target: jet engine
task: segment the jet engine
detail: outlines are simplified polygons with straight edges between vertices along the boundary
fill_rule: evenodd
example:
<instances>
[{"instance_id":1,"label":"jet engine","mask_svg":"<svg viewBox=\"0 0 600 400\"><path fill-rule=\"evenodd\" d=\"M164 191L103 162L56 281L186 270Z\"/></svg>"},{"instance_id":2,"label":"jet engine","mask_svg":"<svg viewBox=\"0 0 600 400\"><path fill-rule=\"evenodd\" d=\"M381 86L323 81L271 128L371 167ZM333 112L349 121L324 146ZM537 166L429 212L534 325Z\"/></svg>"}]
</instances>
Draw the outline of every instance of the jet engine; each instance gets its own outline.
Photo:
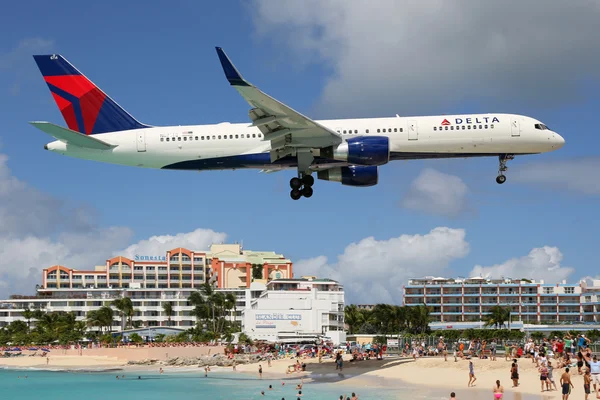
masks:
<instances>
[{"instance_id":1,"label":"jet engine","mask_svg":"<svg viewBox=\"0 0 600 400\"><path fill-rule=\"evenodd\" d=\"M382 165L388 163L390 157L389 138L384 136L368 136L366 137L356 137L348 139L343 143L336 146L331 146L321 149L320 153L321 157L347 162L351 164L362 165Z\"/></svg>"},{"instance_id":2,"label":"jet engine","mask_svg":"<svg viewBox=\"0 0 600 400\"><path fill-rule=\"evenodd\" d=\"M358 186L362 187L373 186L378 183L378 166L349 166L347 167L337 167L316 172L318 179L339 182L347 186Z\"/></svg>"}]
</instances>

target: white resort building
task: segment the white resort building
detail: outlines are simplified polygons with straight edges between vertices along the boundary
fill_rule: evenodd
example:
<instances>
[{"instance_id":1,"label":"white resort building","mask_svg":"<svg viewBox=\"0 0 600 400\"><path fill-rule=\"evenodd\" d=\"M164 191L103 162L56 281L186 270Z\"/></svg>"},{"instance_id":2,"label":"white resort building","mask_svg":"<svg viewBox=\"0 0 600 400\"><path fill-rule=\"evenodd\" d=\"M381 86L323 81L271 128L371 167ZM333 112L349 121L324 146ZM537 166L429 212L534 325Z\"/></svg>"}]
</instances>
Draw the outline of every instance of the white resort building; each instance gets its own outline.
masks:
<instances>
[{"instance_id":1,"label":"white resort building","mask_svg":"<svg viewBox=\"0 0 600 400\"><path fill-rule=\"evenodd\" d=\"M259 339L266 338L262 331L249 321L260 311L264 314L281 313L283 304L288 312L297 309L301 319L294 325L290 319L287 326L281 326L287 338L297 338L333 335L331 339L337 339L343 332L343 319L344 297L343 288L337 282L313 278L293 279L293 266L291 261L273 252L259 252L243 250L240 244L215 244L207 251L196 251L180 248L167 251L165 255L137 255L132 259L120 256L108 259L104 265L96 267L92 270L77 270L58 265L42 270L41 285L36 285L36 295L12 295L8 300L0 300L0 329L17 320L25 320L23 313L25 309L38 309L48 312L58 311L75 313L77 320L85 321L89 312L111 304L113 300L125 297L131 298L135 311L133 321L135 325L148 329L168 326L169 316L163 311L163 303L171 302L173 310L169 327L184 330L196 325L193 307L187 300L189 296L207 282L218 291L235 293L237 303L231 317L238 321L249 336ZM112 329L115 333L121 330L121 318L115 313ZM271 328L269 339L277 339L278 328Z\"/></svg>"}]
</instances>

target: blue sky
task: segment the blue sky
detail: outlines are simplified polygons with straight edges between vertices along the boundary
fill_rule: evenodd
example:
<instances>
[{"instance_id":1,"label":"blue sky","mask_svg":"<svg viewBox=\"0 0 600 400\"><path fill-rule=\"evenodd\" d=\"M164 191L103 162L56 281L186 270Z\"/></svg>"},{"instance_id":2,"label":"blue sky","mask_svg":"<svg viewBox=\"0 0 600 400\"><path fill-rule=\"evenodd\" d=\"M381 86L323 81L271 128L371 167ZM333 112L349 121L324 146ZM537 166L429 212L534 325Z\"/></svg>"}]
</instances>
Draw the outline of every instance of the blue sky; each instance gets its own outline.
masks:
<instances>
[{"instance_id":1,"label":"blue sky","mask_svg":"<svg viewBox=\"0 0 600 400\"><path fill-rule=\"evenodd\" d=\"M529 22L537 7L524 6L513 30L510 25L487 25L462 13L458 5L412 7L400 2L376 2L368 9L344 2L312 2L304 8L289 2L254 1L201 4L194 2L149 2L142 7L110 1L94 4L33 2L8 4L0 21L4 29L0 44L0 91L3 105L0 153L7 157L0 177L15 187L0 196L4 268L0 273L0 294L30 286L50 261L81 269L92 263L101 263L108 255L156 235L184 234L200 229L226 233L228 241L243 241L247 249L273 249L297 262L297 273L312 272L337 278L347 285L356 301L398 301L398 287L408 277L425 271L444 275L468 275L476 265L491 267L489 273L520 272L537 278L574 280L597 273L597 238L600 158L597 132L599 45L592 39L600 34L596 23L599 10L578 1L564 16L557 3L549 2L540 21ZM370 188L350 188L318 180L313 198L292 202L287 192L292 171L265 175L254 171L188 172L137 169L66 158L42 150L49 138L26 123L31 120L45 120L65 125L30 55L59 52L139 120L155 126L247 121L248 106L224 79L213 46L222 46L245 77L264 91L309 116L321 118L499 112L526 114L541 120L566 138L566 146L557 152L510 161L507 184L496 185L497 159L395 162L380 168L380 185ZM49 246L45 253L23 256L17 249L37 250L26 246L33 237ZM490 5L472 13L496 13L501 21L504 7ZM449 236L429 237L430 231L440 226L454 229ZM406 27L427 23L430 27L425 34ZM19 224L19 216L35 216L35 224ZM377 263L372 284L362 282ZM418 206L407 206L410 197ZM389 240L407 235L398 243ZM388 294L378 297L379 288Z\"/></svg>"}]
</instances>

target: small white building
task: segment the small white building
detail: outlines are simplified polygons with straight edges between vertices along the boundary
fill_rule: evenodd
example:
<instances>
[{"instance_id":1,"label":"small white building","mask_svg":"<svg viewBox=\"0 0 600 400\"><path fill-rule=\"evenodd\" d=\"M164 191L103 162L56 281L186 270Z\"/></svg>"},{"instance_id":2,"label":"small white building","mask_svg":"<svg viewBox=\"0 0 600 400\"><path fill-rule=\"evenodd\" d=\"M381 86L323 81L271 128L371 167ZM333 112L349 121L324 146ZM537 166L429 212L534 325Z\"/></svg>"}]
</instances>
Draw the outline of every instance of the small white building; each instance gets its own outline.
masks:
<instances>
[{"instance_id":1,"label":"small white building","mask_svg":"<svg viewBox=\"0 0 600 400\"><path fill-rule=\"evenodd\" d=\"M294 343L302 341L323 339L330 340L336 345L346 342L346 335L344 329L344 295L343 286L336 281L328 279L318 279L314 277L303 277L299 279L276 279L269 282L265 291L257 298L252 300L250 307L246 308L242 311L242 330L253 339L274 342L281 342Z\"/></svg>"}]
</instances>

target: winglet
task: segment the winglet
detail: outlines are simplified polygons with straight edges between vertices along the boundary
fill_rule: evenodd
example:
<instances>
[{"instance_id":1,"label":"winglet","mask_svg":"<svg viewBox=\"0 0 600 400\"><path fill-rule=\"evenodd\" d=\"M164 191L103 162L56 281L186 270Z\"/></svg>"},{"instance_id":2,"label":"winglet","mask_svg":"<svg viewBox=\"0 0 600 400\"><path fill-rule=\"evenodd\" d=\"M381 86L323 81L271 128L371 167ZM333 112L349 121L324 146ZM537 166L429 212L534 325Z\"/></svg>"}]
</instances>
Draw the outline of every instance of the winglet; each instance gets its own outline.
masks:
<instances>
[{"instance_id":1,"label":"winglet","mask_svg":"<svg viewBox=\"0 0 600 400\"><path fill-rule=\"evenodd\" d=\"M225 53L221 47L215 47L224 72L229 83L233 86L252 86L249 82L245 81L241 75L232 63Z\"/></svg>"}]
</instances>

